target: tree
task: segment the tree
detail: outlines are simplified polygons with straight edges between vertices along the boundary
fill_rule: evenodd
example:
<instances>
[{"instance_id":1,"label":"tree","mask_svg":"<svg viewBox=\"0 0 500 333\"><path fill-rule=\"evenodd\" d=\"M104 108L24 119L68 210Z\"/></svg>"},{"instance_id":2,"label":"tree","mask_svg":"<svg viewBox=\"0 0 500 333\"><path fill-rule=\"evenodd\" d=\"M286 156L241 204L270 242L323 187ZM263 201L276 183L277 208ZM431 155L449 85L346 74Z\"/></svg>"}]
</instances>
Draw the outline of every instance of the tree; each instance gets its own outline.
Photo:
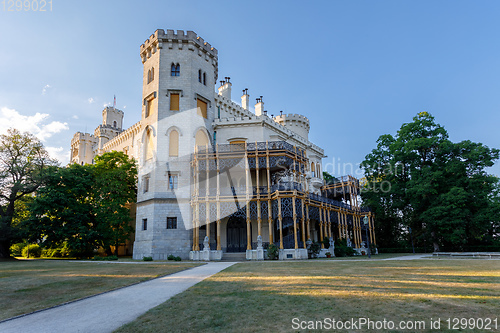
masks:
<instances>
[{"instance_id":1,"label":"tree","mask_svg":"<svg viewBox=\"0 0 500 333\"><path fill-rule=\"evenodd\" d=\"M323 171L323 178L326 184L332 184L339 180L338 179L329 173L325 171Z\"/></svg>"},{"instance_id":2,"label":"tree","mask_svg":"<svg viewBox=\"0 0 500 333\"><path fill-rule=\"evenodd\" d=\"M58 163L49 157L41 142L29 133L22 133L15 129L9 129L6 134L0 135L0 258L6 258L10 257L9 249L13 240L19 238L18 229L12 224L16 209L16 203L27 195L36 191L44 179L45 171L48 166L55 165Z\"/></svg>"},{"instance_id":3,"label":"tree","mask_svg":"<svg viewBox=\"0 0 500 333\"><path fill-rule=\"evenodd\" d=\"M95 182L93 169L91 165L72 164L64 168L53 168L43 185L38 191L34 201L31 205L31 217L26 223L26 227L32 240L36 239L42 243L44 247L62 247L65 242L68 248L78 256L88 256L99 244L100 235L94 207L94 197L92 191Z\"/></svg>"},{"instance_id":4,"label":"tree","mask_svg":"<svg viewBox=\"0 0 500 333\"><path fill-rule=\"evenodd\" d=\"M499 149L491 149L481 144L468 141L456 143L451 142L444 127L435 123L434 117L425 111L413 118L413 122L402 125L396 136L382 135L377 142L377 148L367 155L362 164L367 181L366 189L362 194L364 202L373 209L376 215L377 237L380 243L389 246L397 246L405 241L410 226L419 245L427 241L437 250L442 246L455 249L460 249L491 240L492 229L497 221L498 200L494 200L493 192L497 185L498 179L486 173L485 168L492 166L499 155Z\"/></svg>"},{"instance_id":5,"label":"tree","mask_svg":"<svg viewBox=\"0 0 500 333\"><path fill-rule=\"evenodd\" d=\"M118 246L124 244L134 230L130 223L131 219L130 212L130 205L136 202L137 169L134 161L122 152L111 152L95 158L95 185L94 190L96 215L99 222L99 232L102 238L102 245L110 254L111 250L110 247L113 246L117 256Z\"/></svg>"},{"instance_id":6,"label":"tree","mask_svg":"<svg viewBox=\"0 0 500 333\"><path fill-rule=\"evenodd\" d=\"M65 168L54 168L38 191L34 201L31 205L31 217L25 226L31 240L35 239L50 247L60 247L64 244L80 257L89 256L97 247L102 247L111 255L111 246L115 246L115 255L119 245L125 243L133 229L129 224L131 220L130 211L130 204L135 202L136 196L137 171L134 161L121 152L111 152L95 158L95 165L83 165L73 164Z\"/></svg>"}]
</instances>

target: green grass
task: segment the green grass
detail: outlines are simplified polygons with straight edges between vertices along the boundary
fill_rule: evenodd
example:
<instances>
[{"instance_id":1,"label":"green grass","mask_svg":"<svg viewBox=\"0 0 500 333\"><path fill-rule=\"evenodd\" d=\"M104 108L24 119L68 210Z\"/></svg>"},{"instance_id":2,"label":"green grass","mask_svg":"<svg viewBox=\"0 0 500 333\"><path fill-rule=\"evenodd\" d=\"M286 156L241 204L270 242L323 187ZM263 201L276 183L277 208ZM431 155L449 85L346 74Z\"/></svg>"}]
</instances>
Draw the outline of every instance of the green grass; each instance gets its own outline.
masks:
<instances>
[{"instance_id":1,"label":"green grass","mask_svg":"<svg viewBox=\"0 0 500 333\"><path fill-rule=\"evenodd\" d=\"M11 260L0 262L0 303L2 307L0 314L0 320L27 313L117 288L194 267L200 265L195 263L175 263L121 264L102 262L71 262L63 260Z\"/></svg>"},{"instance_id":2,"label":"green grass","mask_svg":"<svg viewBox=\"0 0 500 333\"><path fill-rule=\"evenodd\" d=\"M500 261L492 260L433 260L352 262L333 260L313 260L301 262L281 262L239 263L203 281L148 312L137 320L121 328L116 332L162 332L166 326L169 332L292 332L292 318L309 321L330 318L346 320L364 317L374 321L386 319L398 323L402 320L425 320L427 329L418 332L436 332L429 327L430 319L441 318L441 332L444 327L446 318L472 318L499 317L500 309Z\"/></svg>"}]
</instances>

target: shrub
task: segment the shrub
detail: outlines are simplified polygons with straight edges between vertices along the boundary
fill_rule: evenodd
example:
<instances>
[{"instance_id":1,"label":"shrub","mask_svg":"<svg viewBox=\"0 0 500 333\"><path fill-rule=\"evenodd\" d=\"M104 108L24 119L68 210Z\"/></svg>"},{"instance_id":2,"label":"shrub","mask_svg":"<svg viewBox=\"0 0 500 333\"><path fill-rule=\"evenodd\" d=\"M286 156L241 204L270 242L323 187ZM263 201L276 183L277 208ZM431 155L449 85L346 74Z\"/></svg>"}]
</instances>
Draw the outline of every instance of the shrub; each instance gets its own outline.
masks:
<instances>
[{"instance_id":1,"label":"shrub","mask_svg":"<svg viewBox=\"0 0 500 333\"><path fill-rule=\"evenodd\" d=\"M169 256L168 254L167 260L175 260L176 257L174 255L170 254Z\"/></svg>"},{"instance_id":2,"label":"shrub","mask_svg":"<svg viewBox=\"0 0 500 333\"><path fill-rule=\"evenodd\" d=\"M22 256L22 251L23 249L26 245L26 243L17 243L12 245L11 244L10 250L11 256L15 257L19 257Z\"/></svg>"},{"instance_id":3,"label":"shrub","mask_svg":"<svg viewBox=\"0 0 500 333\"><path fill-rule=\"evenodd\" d=\"M324 244L324 248L327 249L330 247L330 243L329 238L325 237L324 238L322 242Z\"/></svg>"},{"instance_id":4,"label":"shrub","mask_svg":"<svg viewBox=\"0 0 500 333\"><path fill-rule=\"evenodd\" d=\"M143 261L153 261L153 260L152 256L143 256Z\"/></svg>"},{"instance_id":5,"label":"shrub","mask_svg":"<svg viewBox=\"0 0 500 333\"><path fill-rule=\"evenodd\" d=\"M118 260L118 257L113 255L113 256L102 257L97 255L95 256L90 260L99 261L107 261Z\"/></svg>"},{"instance_id":6,"label":"shrub","mask_svg":"<svg viewBox=\"0 0 500 333\"><path fill-rule=\"evenodd\" d=\"M272 260L278 259L279 255L279 251L277 246L275 244L271 243L268 247L266 253L268 258Z\"/></svg>"},{"instance_id":7,"label":"shrub","mask_svg":"<svg viewBox=\"0 0 500 333\"><path fill-rule=\"evenodd\" d=\"M318 255L321 249L321 243L317 242L312 242L309 247L308 250L308 257L312 259L317 258Z\"/></svg>"},{"instance_id":8,"label":"shrub","mask_svg":"<svg viewBox=\"0 0 500 333\"><path fill-rule=\"evenodd\" d=\"M30 257L37 258L41 256L42 250L40 246L36 244L30 244L23 248L22 252L22 256L25 257Z\"/></svg>"},{"instance_id":9,"label":"shrub","mask_svg":"<svg viewBox=\"0 0 500 333\"><path fill-rule=\"evenodd\" d=\"M181 261L182 260L180 256L177 256L173 258L175 259L173 260L177 261Z\"/></svg>"}]
</instances>

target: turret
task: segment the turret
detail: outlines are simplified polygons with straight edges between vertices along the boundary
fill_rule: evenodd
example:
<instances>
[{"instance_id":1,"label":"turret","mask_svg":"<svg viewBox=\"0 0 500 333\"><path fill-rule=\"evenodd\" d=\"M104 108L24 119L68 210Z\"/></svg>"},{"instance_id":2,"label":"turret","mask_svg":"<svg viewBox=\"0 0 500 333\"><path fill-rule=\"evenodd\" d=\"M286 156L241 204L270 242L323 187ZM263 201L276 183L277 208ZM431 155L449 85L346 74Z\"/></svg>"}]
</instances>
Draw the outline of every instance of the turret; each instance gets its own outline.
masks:
<instances>
[{"instance_id":1,"label":"turret","mask_svg":"<svg viewBox=\"0 0 500 333\"><path fill-rule=\"evenodd\" d=\"M308 137L310 126L308 118L302 115L296 114L283 114L281 110L280 115L273 117L275 121L301 136L302 137L308 140Z\"/></svg>"}]
</instances>

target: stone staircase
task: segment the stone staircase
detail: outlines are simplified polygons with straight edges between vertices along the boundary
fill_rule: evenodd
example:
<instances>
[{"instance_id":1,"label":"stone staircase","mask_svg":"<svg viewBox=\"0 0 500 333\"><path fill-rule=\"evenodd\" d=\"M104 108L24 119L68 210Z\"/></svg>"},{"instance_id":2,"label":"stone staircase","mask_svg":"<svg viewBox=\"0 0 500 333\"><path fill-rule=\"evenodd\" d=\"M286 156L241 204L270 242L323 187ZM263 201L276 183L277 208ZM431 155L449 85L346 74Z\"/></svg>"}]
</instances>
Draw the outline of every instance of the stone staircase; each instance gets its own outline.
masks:
<instances>
[{"instance_id":1,"label":"stone staircase","mask_svg":"<svg viewBox=\"0 0 500 333\"><path fill-rule=\"evenodd\" d=\"M227 253L223 253L222 260L220 261L235 262L247 261L246 258L246 252L225 252Z\"/></svg>"}]
</instances>

